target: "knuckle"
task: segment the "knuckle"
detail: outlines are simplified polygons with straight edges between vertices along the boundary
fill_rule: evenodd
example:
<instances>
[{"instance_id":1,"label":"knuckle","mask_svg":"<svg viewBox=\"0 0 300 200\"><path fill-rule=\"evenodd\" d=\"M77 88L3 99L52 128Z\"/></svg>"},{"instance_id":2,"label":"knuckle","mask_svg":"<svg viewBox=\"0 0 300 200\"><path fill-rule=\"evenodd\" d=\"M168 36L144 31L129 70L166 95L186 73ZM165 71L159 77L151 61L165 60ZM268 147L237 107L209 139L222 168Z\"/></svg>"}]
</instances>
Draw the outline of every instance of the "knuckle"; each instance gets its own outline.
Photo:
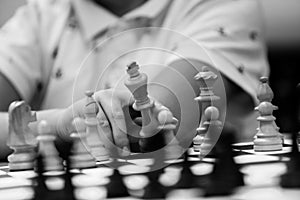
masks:
<instances>
[{"instance_id":1,"label":"knuckle","mask_svg":"<svg viewBox=\"0 0 300 200\"><path fill-rule=\"evenodd\" d=\"M105 128L105 129L109 127L109 123L107 119L99 119L99 123L100 127Z\"/></svg>"}]
</instances>

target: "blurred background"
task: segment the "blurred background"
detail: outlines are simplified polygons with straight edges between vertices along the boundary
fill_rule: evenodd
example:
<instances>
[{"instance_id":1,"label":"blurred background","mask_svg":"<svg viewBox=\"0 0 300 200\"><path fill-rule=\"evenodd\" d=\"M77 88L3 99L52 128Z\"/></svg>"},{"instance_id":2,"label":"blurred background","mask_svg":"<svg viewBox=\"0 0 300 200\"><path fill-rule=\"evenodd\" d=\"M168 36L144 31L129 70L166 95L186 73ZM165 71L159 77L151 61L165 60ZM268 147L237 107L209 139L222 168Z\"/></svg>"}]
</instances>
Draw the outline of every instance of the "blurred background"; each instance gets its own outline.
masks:
<instances>
[{"instance_id":1,"label":"blurred background","mask_svg":"<svg viewBox=\"0 0 300 200\"><path fill-rule=\"evenodd\" d=\"M265 27L268 50L268 57L271 68L270 83L275 95L273 103L279 107L279 110L274 113L277 118L277 123L281 130L281 132L289 132L296 129L296 124L292 121L293 114L296 114L296 109L297 104L295 94L295 87L300 81L300 75L299 71L300 63L300 0L257 0L260 2L263 19L263 23ZM11 17L17 8L25 3L25 0L0 0L0 26Z\"/></svg>"}]
</instances>

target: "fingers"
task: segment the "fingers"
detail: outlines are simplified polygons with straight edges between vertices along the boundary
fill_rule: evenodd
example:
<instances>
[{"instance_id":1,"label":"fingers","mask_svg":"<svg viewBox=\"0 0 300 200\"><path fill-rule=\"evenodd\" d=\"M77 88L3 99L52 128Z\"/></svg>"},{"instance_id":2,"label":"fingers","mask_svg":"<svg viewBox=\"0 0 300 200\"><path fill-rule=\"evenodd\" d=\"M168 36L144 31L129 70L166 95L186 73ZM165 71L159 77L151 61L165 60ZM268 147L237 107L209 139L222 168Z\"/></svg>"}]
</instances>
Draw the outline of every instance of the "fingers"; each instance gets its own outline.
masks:
<instances>
[{"instance_id":1,"label":"fingers","mask_svg":"<svg viewBox=\"0 0 300 200\"><path fill-rule=\"evenodd\" d=\"M110 124L106 116L106 115L102 109L103 108L100 108L98 114L97 113L97 117L99 124L99 129L98 129L100 133L100 137L105 144L109 149L112 149L114 140L112 136L112 132L111 129Z\"/></svg>"},{"instance_id":2,"label":"fingers","mask_svg":"<svg viewBox=\"0 0 300 200\"><path fill-rule=\"evenodd\" d=\"M104 92L97 96L97 101L101 104L103 111L104 112L102 116L106 116L109 120L112 131L112 133L109 133L107 129L107 124L105 120L104 119L102 123L102 127L104 126L105 133L107 137L112 138L115 144L122 149L121 154L125 156L129 154L130 150L128 137L127 136L127 132L124 114L122 108L122 100L117 97L113 99L111 98L111 94Z\"/></svg>"},{"instance_id":3,"label":"fingers","mask_svg":"<svg viewBox=\"0 0 300 200\"><path fill-rule=\"evenodd\" d=\"M79 133L79 135L83 133L85 134L86 130L86 125L84 119L79 117L75 117L72 122L71 125L72 123L72 127L73 131L70 131L72 132L70 133L75 132Z\"/></svg>"},{"instance_id":4,"label":"fingers","mask_svg":"<svg viewBox=\"0 0 300 200\"><path fill-rule=\"evenodd\" d=\"M155 100L153 112L157 117L157 119L161 126L160 128L167 129L175 129L177 125L178 121L173 115L169 109L158 102L156 101Z\"/></svg>"}]
</instances>

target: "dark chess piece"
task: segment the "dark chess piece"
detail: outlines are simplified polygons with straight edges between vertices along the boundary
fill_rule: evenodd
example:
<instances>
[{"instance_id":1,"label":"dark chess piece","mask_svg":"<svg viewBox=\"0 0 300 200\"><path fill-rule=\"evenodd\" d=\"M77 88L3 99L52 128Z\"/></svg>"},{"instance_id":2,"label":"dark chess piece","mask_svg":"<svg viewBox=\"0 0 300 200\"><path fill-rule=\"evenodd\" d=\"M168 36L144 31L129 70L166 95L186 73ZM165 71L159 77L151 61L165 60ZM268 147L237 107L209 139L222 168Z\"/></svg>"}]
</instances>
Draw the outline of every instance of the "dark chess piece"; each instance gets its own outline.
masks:
<instances>
[{"instance_id":1,"label":"dark chess piece","mask_svg":"<svg viewBox=\"0 0 300 200\"><path fill-rule=\"evenodd\" d=\"M297 137L297 133L296 132L292 134L292 141L293 139L292 147L292 151L290 154L290 160L287 164L287 172L281 176L281 180L280 185L285 188L300 188L300 155L298 147Z\"/></svg>"},{"instance_id":2,"label":"dark chess piece","mask_svg":"<svg viewBox=\"0 0 300 200\"><path fill-rule=\"evenodd\" d=\"M223 131L216 146L215 151L217 159L212 173L210 176L210 180L205 188L205 196L215 196L228 195L233 193L234 189L240 186L244 186L243 174L239 170L239 166L235 163L234 158L235 155L233 151L231 146L234 142L234 132L231 131L233 130L223 129Z\"/></svg>"},{"instance_id":3,"label":"dark chess piece","mask_svg":"<svg viewBox=\"0 0 300 200\"><path fill-rule=\"evenodd\" d=\"M43 174L44 173L44 169L43 156L41 155L40 154L37 158L37 166L36 170L38 175L36 178L36 184L34 187L34 195L33 200L50 199L47 197L51 196L49 194L49 191L46 185L45 180L46 180Z\"/></svg>"},{"instance_id":4,"label":"dark chess piece","mask_svg":"<svg viewBox=\"0 0 300 200\"><path fill-rule=\"evenodd\" d=\"M193 188L197 186L195 176L192 172L190 168L191 167L191 163L188 160L188 154L189 153L185 152L184 157L184 162L182 164L182 168L183 166L181 173L179 181L173 186L176 188Z\"/></svg>"},{"instance_id":5,"label":"dark chess piece","mask_svg":"<svg viewBox=\"0 0 300 200\"><path fill-rule=\"evenodd\" d=\"M116 168L115 170L114 168L114 172L112 176L110 176L110 182L106 185L107 193L107 198L115 198L126 197L130 196L125 185L123 181L123 177Z\"/></svg>"},{"instance_id":6,"label":"dark chess piece","mask_svg":"<svg viewBox=\"0 0 300 200\"><path fill-rule=\"evenodd\" d=\"M143 198L146 199L164 199L166 196L166 192L164 186L162 186L158 180L159 180L160 172L160 170L156 171L153 171L149 172L147 176L149 180L149 184L144 188L145 192Z\"/></svg>"},{"instance_id":7,"label":"dark chess piece","mask_svg":"<svg viewBox=\"0 0 300 200\"><path fill-rule=\"evenodd\" d=\"M147 173L148 181L149 179L149 183L144 189L145 191L143 197L145 199L164 199L166 196L166 192L167 194L166 188L158 181L160 176L164 171L164 168L161 168L161 163L163 163L166 158L166 152L164 151L163 153L158 156L154 158L154 162L150 169L151 170Z\"/></svg>"},{"instance_id":8,"label":"dark chess piece","mask_svg":"<svg viewBox=\"0 0 300 200\"><path fill-rule=\"evenodd\" d=\"M76 200L75 196L74 195L74 187L72 183L72 175L70 172L70 162L68 158L70 155L70 149L67 149L67 153L68 157L66 159L66 171L64 175L63 176L65 184L63 189L61 190L49 190L45 182L46 178L43 173L45 172L44 161L43 155L39 155L37 158L37 171L38 175L36 179L36 185L34 189L35 194L33 200Z\"/></svg>"},{"instance_id":9,"label":"dark chess piece","mask_svg":"<svg viewBox=\"0 0 300 200\"><path fill-rule=\"evenodd\" d=\"M71 155L71 153L72 155L71 148L67 150L69 155L67 157L65 161L66 161L66 171L64 175L64 181L65 181L64 185L63 194L63 198L60 199L62 200L76 200L74 193L74 188L75 190L73 183L72 185L72 180L73 174L70 172L72 164L70 160ZM71 144L70 146L72 146Z\"/></svg>"},{"instance_id":10,"label":"dark chess piece","mask_svg":"<svg viewBox=\"0 0 300 200\"><path fill-rule=\"evenodd\" d=\"M292 147L292 151L290 154L290 160L287 164L287 172L281 176L281 181L280 183L282 187L287 188L300 188L300 156L298 140L299 133L300 127L300 84L298 84L296 90L295 94L296 94L295 98L296 102L296 111L294 117L293 115L294 124L295 122L297 128L293 131L292 136L292 142L293 140Z\"/></svg>"},{"instance_id":11,"label":"dark chess piece","mask_svg":"<svg viewBox=\"0 0 300 200\"><path fill-rule=\"evenodd\" d=\"M152 152L160 149L164 147L165 145L163 133L162 131L158 132L158 133L151 137L146 138L142 138L139 140L140 150L142 152Z\"/></svg>"}]
</instances>

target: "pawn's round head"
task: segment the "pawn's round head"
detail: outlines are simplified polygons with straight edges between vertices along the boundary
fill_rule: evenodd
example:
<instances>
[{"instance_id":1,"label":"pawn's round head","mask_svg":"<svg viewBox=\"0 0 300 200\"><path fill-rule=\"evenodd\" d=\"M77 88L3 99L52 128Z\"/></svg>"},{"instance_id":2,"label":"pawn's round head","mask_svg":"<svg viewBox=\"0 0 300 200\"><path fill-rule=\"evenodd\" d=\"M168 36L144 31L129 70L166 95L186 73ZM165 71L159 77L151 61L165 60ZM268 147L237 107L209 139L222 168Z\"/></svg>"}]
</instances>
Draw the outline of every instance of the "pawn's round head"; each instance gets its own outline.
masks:
<instances>
[{"instance_id":1,"label":"pawn's round head","mask_svg":"<svg viewBox=\"0 0 300 200\"><path fill-rule=\"evenodd\" d=\"M218 120L219 116L219 111L216 107L212 106L210 106L206 108L205 111L204 116L205 114L206 119L211 120Z\"/></svg>"}]
</instances>

